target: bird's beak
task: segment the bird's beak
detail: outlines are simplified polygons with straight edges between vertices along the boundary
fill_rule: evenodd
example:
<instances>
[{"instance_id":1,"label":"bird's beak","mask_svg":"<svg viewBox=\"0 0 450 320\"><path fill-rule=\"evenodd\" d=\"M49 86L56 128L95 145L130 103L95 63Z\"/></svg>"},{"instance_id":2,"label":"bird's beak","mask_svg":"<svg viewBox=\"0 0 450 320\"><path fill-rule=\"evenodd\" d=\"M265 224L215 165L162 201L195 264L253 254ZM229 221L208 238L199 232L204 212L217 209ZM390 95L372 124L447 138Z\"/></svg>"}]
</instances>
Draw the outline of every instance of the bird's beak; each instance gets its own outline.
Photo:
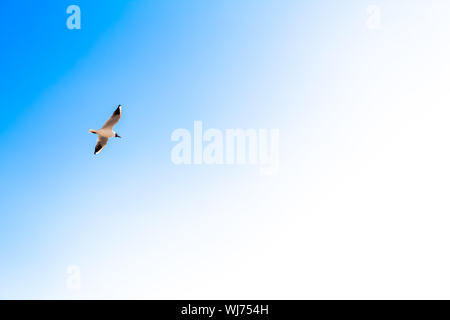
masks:
<instances>
[{"instance_id":1,"label":"bird's beak","mask_svg":"<svg viewBox=\"0 0 450 320\"><path fill-rule=\"evenodd\" d=\"M121 136L117 135L117 138L123 138Z\"/></svg>"}]
</instances>

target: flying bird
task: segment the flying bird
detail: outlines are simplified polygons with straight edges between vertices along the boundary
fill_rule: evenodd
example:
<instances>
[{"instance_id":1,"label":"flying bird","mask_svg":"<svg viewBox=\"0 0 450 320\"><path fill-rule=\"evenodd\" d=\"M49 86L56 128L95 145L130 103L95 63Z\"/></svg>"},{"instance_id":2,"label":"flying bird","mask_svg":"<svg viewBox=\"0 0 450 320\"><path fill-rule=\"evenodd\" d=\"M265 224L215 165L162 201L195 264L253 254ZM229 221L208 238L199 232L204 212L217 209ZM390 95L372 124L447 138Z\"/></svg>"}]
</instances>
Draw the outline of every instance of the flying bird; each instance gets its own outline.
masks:
<instances>
[{"instance_id":1,"label":"flying bird","mask_svg":"<svg viewBox=\"0 0 450 320\"><path fill-rule=\"evenodd\" d=\"M117 133L112 130L115 125L119 122L122 112L122 108L120 104L110 118L106 122L100 130L89 130L90 133L98 134L98 138L94 154L98 154L104 148L107 143L109 139L114 137L121 138Z\"/></svg>"}]
</instances>

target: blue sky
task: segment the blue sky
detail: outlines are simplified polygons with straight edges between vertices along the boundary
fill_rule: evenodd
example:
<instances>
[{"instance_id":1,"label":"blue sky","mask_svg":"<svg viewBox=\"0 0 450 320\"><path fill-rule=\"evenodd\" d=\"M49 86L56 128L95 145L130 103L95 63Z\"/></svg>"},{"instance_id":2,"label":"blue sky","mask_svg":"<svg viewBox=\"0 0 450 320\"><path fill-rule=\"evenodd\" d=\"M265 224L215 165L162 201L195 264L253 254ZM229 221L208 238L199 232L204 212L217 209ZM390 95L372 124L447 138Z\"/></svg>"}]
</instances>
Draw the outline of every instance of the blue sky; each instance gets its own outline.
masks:
<instances>
[{"instance_id":1,"label":"blue sky","mask_svg":"<svg viewBox=\"0 0 450 320\"><path fill-rule=\"evenodd\" d=\"M0 5L0 57L2 110L0 128L0 298L243 298L380 297L389 286L391 296L422 297L432 290L439 297L445 296L446 268L450 261L437 253L450 241L445 232L447 203L445 198L448 152L440 147L446 143L449 95L445 84L448 79L448 4L436 1L435 7L419 1L252 1L45 1L4 1ZM175 166L171 161L171 133L178 128L192 129L194 120L201 120L206 128L275 128L280 130L280 170L278 176L262 177L255 166ZM111 141L98 157L93 155L96 138L87 131L100 127L118 104L123 104L123 118L115 129L124 138ZM66 8L73 3L81 7L81 30L66 29ZM381 26L375 31L366 27L368 4L381 7ZM73 291L66 287L68 265L80 266L81 288ZM422 277L410 284L410 276L436 269L431 282Z\"/></svg>"}]
</instances>

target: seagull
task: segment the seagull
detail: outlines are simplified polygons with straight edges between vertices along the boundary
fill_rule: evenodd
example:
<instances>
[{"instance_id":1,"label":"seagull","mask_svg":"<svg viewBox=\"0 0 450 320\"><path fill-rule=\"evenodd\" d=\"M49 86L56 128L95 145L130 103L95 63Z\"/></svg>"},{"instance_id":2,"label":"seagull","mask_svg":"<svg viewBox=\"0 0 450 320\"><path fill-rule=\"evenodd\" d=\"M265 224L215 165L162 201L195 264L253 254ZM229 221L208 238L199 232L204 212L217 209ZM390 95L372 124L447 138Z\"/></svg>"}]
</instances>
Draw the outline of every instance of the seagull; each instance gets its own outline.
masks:
<instances>
[{"instance_id":1,"label":"seagull","mask_svg":"<svg viewBox=\"0 0 450 320\"><path fill-rule=\"evenodd\" d=\"M98 154L105 146L110 138L116 137L121 138L117 133L112 130L114 126L118 123L121 117L122 111L121 105L119 105L112 115L103 126L100 130L89 130L90 133L98 134L98 138L94 154Z\"/></svg>"}]
</instances>

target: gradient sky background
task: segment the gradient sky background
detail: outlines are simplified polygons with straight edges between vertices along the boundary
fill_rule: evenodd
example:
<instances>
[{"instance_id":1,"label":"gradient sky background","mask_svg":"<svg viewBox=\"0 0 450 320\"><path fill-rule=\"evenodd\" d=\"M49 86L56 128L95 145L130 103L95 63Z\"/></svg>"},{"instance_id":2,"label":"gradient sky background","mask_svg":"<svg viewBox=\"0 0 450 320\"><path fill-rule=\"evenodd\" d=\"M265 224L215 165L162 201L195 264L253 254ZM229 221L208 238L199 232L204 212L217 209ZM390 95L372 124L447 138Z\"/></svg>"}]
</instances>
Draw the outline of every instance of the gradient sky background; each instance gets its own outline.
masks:
<instances>
[{"instance_id":1,"label":"gradient sky background","mask_svg":"<svg viewBox=\"0 0 450 320\"><path fill-rule=\"evenodd\" d=\"M447 253L450 239L449 171L450 61L450 1L298 1L40 1L8 0L0 2L0 88L2 104L0 127L0 298L175 298L179 299L252 298L450 298L450 259ZM170 159L172 131L178 128L192 129L194 120L202 120L205 128L276 128L280 130L280 170L278 176L260 176L258 166L175 166ZM95 137L87 131L100 127L118 104L123 104L123 117L116 130L124 139L110 142L98 157L93 155ZM73 3L81 7L81 30L66 29L66 8ZM67 289L67 266L78 265L81 271L81 289ZM379 30L367 28L368 5L377 5L382 10Z\"/></svg>"}]
</instances>

